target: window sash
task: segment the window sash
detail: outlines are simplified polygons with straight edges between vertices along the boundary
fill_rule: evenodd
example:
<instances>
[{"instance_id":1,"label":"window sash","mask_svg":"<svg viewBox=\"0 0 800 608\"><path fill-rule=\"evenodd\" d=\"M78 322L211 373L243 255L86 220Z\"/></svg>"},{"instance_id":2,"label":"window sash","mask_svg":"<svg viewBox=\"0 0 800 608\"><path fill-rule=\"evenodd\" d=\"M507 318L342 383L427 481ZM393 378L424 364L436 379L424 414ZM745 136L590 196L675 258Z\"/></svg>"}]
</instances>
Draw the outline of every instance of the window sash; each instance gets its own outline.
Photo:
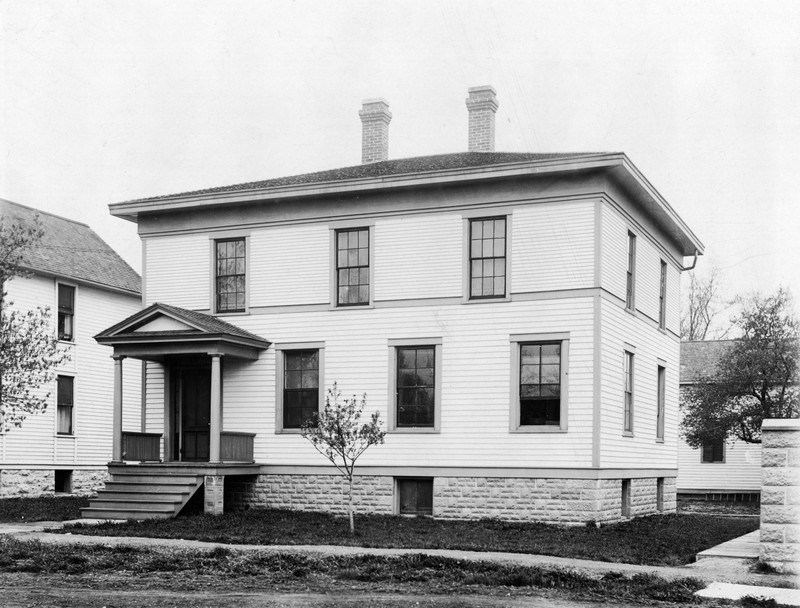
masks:
<instances>
[{"instance_id":1,"label":"window sash","mask_svg":"<svg viewBox=\"0 0 800 608\"><path fill-rule=\"evenodd\" d=\"M434 428L436 411L436 347L432 345L415 347L396 347L396 354L397 364L395 372L396 407L395 426L399 428L420 427Z\"/></svg>"},{"instance_id":2,"label":"window sash","mask_svg":"<svg viewBox=\"0 0 800 608\"><path fill-rule=\"evenodd\" d=\"M665 376L666 368L659 366L657 372L657 416L656 435L657 439L662 440L664 439L665 416Z\"/></svg>"},{"instance_id":3,"label":"window sash","mask_svg":"<svg viewBox=\"0 0 800 608\"><path fill-rule=\"evenodd\" d=\"M58 340L72 341L74 336L74 305L75 287L71 286L58 284L58 313L57 322Z\"/></svg>"},{"instance_id":4,"label":"window sash","mask_svg":"<svg viewBox=\"0 0 800 608\"><path fill-rule=\"evenodd\" d=\"M702 445L702 463L724 462L724 440L720 439Z\"/></svg>"},{"instance_id":5,"label":"window sash","mask_svg":"<svg viewBox=\"0 0 800 608\"><path fill-rule=\"evenodd\" d=\"M561 422L561 409L562 345L560 341L554 342L519 343L519 426L559 426Z\"/></svg>"},{"instance_id":6,"label":"window sash","mask_svg":"<svg viewBox=\"0 0 800 608\"><path fill-rule=\"evenodd\" d=\"M633 386L634 362L634 354L626 351L624 355L624 431L627 433L633 433L633 418L634 396Z\"/></svg>"},{"instance_id":7,"label":"window sash","mask_svg":"<svg viewBox=\"0 0 800 608\"><path fill-rule=\"evenodd\" d=\"M626 280L626 308L633 310L634 308L635 296L635 269L636 247L636 236L632 233L628 232L628 254Z\"/></svg>"},{"instance_id":8,"label":"window sash","mask_svg":"<svg viewBox=\"0 0 800 608\"><path fill-rule=\"evenodd\" d=\"M243 312L246 308L246 240L242 238L215 241L215 274L216 312Z\"/></svg>"},{"instance_id":9,"label":"window sash","mask_svg":"<svg viewBox=\"0 0 800 608\"><path fill-rule=\"evenodd\" d=\"M432 515L433 511L433 479L401 479L397 482L399 498L399 513L402 515Z\"/></svg>"},{"instance_id":10,"label":"window sash","mask_svg":"<svg viewBox=\"0 0 800 608\"><path fill-rule=\"evenodd\" d=\"M74 390L74 378L69 376L57 376L57 434L64 435L73 435L73 430Z\"/></svg>"},{"instance_id":11,"label":"window sash","mask_svg":"<svg viewBox=\"0 0 800 608\"><path fill-rule=\"evenodd\" d=\"M283 429L300 429L305 422L313 419L314 415L319 412L319 349L283 351Z\"/></svg>"},{"instance_id":12,"label":"window sash","mask_svg":"<svg viewBox=\"0 0 800 608\"><path fill-rule=\"evenodd\" d=\"M336 230L336 266L337 306L349 306L369 304L370 300L370 257L369 228Z\"/></svg>"},{"instance_id":13,"label":"window sash","mask_svg":"<svg viewBox=\"0 0 800 608\"><path fill-rule=\"evenodd\" d=\"M471 219L469 226L469 258L470 298L475 299L505 297L507 280L507 217L502 217Z\"/></svg>"},{"instance_id":14,"label":"window sash","mask_svg":"<svg viewBox=\"0 0 800 608\"><path fill-rule=\"evenodd\" d=\"M667 270L667 264L662 259L660 271L659 310L659 329L665 329L666 313L666 292Z\"/></svg>"}]
</instances>

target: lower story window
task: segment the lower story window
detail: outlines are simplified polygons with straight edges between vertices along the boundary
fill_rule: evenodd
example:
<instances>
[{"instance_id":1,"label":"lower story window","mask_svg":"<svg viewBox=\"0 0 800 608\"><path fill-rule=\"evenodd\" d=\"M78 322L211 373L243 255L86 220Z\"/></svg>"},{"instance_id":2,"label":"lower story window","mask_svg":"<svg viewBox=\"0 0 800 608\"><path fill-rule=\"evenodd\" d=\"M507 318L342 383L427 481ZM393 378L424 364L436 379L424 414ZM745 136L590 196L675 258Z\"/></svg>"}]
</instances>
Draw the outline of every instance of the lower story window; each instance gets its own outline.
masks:
<instances>
[{"instance_id":1,"label":"lower story window","mask_svg":"<svg viewBox=\"0 0 800 608\"><path fill-rule=\"evenodd\" d=\"M713 441L704 443L702 446L702 463L709 463L724 462L724 439L719 439Z\"/></svg>"},{"instance_id":2,"label":"lower story window","mask_svg":"<svg viewBox=\"0 0 800 608\"><path fill-rule=\"evenodd\" d=\"M567 373L568 367L569 333L560 332L545 334L514 334L510 336L512 361L510 430L525 432L562 432L567 430Z\"/></svg>"},{"instance_id":3,"label":"lower story window","mask_svg":"<svg viewBox=\"0 0 800 608\"><path fill-rule=\"evenodd\" d=\"M283 416L283 429L298 429L307 421L313 418L319 410L319 350L298 350L296 351L284 351Z\"/></svg>"},{"instance_id":4,"label":"lower story window","mask_svg":"<svg viewBox=\"0 0 800 608\"><path fill-rule=\"evenodd\" d=\"M74 378L69 376L63 376L59 375L57 378L57 434L73 435L74 384Z\"/></svg>"},{"instance_id":5,"label":"lower story window","mask_svg":"<svg viewBox=\"0 0 800 608\"><path fill-rule=\"evenodd\" d=\"M399 513L402 515L432 515L433 511L433 478L403 478L397 480L397 487L399 499Z\"/></svg>"}]
</instances>

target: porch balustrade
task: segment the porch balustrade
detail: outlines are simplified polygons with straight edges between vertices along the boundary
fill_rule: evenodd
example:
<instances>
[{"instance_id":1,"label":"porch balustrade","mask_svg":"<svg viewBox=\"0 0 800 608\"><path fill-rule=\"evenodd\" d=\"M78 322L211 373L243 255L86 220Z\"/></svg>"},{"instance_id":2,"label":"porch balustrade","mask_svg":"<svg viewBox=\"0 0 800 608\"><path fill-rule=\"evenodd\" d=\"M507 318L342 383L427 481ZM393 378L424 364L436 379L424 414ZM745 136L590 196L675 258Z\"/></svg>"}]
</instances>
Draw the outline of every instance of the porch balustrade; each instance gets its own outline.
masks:
<instances>
[{"instance_id":1,"label":"porch balustrade","mask_svg":"<svg viewBox=\"0 0 800 608\"><path fill-rule=\"evenodd\" d=\"M240 432L233 432L223 431L220 437L221 443L220 447L221 455L222 462L254 462L254 440L255 434Z\"/></svg>"},{"instance_id":2,"label":"porch balustrade","mask_svg":"<svg viewBox=\"0 0 800 608\"><path fill-rule=\"evenodd\" d=\"M122 459L129 461L138 461L143 462L160 460L160 442L162 435L157 433L122 432Z\"/></svg>"}]
</instances>

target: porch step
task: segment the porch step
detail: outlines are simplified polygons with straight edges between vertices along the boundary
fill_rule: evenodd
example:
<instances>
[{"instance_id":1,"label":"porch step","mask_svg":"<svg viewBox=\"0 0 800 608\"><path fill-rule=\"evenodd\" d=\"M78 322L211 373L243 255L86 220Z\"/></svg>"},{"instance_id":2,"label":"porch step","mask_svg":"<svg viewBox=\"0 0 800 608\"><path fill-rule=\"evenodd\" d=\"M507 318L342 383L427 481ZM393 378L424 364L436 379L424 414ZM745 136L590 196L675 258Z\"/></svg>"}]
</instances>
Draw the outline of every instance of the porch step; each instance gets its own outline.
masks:
<instances>
[{"instance_id":1,"label":"porch step","mask_svg":"<svg viewBox=\"0 0 800 608\"><path fill-rule=\"evenodd\" d=\"M175 517L203 484L204 476L161 466L151 467L144 465L128 465L122 467L116 466L108 468L111 476L104 489L99 491L97 497L90 500L90 506L81 510L82 517L93 519L139 519Z\"/></svg>"}]
</instances>

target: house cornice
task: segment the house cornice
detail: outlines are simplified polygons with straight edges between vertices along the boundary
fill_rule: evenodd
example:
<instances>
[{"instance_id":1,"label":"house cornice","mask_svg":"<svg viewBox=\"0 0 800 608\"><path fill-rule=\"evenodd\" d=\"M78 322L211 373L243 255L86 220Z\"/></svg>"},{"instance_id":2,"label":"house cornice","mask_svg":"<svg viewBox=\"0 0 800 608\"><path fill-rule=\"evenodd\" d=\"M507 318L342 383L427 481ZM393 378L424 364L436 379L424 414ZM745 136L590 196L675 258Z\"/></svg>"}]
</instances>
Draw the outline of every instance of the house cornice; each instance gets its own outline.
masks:
<instances>
[{"instance_id":1,"label":"house cornice","mask_svg":"<svg viewBox=\"0 0 800 608\"><path fill-rule=\"evenodd\" d=\"M62 282L86 286L105 291L137 298L141 298L141 291L127 289L95 281L80 277L75 277L70 275L48 272L32 267L26 266L21 264L18 268L24 272L43 278L52 279Z\"/></svg>"}]
</instances>

